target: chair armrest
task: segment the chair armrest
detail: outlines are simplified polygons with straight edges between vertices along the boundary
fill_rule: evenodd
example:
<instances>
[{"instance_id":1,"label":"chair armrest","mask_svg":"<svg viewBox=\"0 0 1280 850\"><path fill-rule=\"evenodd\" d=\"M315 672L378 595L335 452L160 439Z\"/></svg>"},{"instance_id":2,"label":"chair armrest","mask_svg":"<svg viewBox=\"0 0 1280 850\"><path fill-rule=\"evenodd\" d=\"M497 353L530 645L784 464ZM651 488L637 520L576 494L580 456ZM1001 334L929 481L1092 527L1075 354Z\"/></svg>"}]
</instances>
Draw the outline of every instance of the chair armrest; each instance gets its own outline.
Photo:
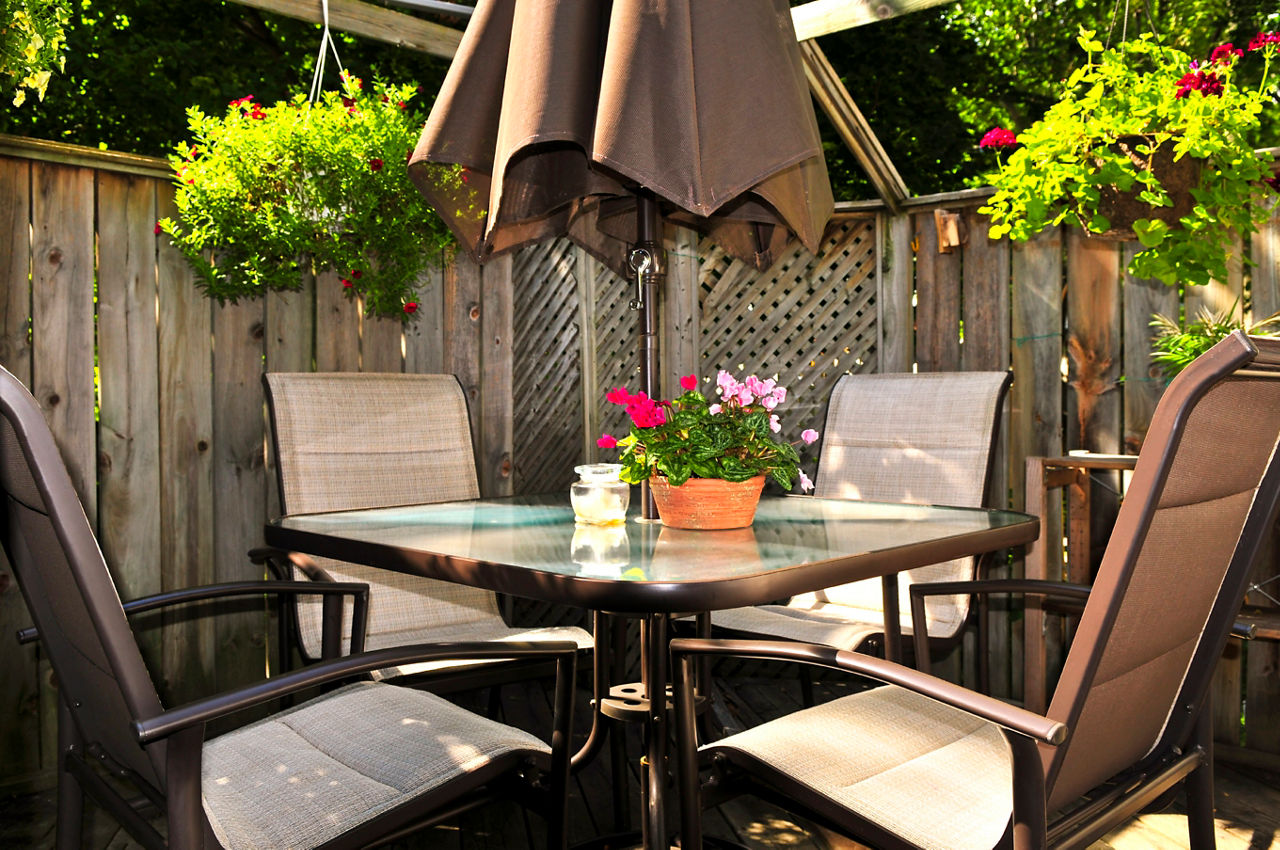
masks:
<instances>
[{"instance_id":1,"label":"chair armrest","mask_svg":"<svg viewBox=\"0 0 1280 850\"><path fill-rule=\"evenodd\" d=\"M675 663L678 667L682 656L701 655L730 655L761 660L787 660L844 670L908 689L981 718L1031 739L1055 746L1066 741L1067 728L1064 724L908 667L858 652L839 650L829 646L785 641L768 641L678 638L671 641L670 646Z\"/></svg>"},{"instance_id":2,"label":"chair armrest","mask_svg":"<svg viewBox=\"0 0 1280 850\"><path fill-rule=\"evenodd\" d=\"M351 594L355 601L353 616L353 633L356 623L367 621L368 585L363 583L330 581L319 585L311 582L260 580L222 583L185 588L142 597L123 604L125 613L131 615L180 604L222 598L270 594L287 595L326 595L338 597ZM17 631L18 644L34 642L40 635L34 626Z\"/></svg>"},{"instance_id":3,"label":"chair armrest","mask_svg":"<svg viewBox=\"0 0 1280 850\"><path fill-rule=\"evenodd\" d=\"M331 575L317 564L312 558L302 553L264 546L251 549L247 554L252 563L267 566L280 580L288 580L292 578L288 566L295 568L309 580L330 582L334 581Z\"/></svg>"},{"instance_id":4,"label":"chair armrest","mask_svg":"<svg viewBox=\"0 0 1280 850\"><path fill-rule=\"evenodd\" d=\"M924 601L927 596L942 595L1013 593L1039 595L1077 602L1087 600L1090 591L1089 587L1061 582L1033 579L980 579L978 580L915 583L909 587L913 646L917 665L925 672L929 671L927 620ZM1073 608L1069 613L1078 613L1079 608Z\"/></svg>"},{"instance_id":5,"label":"chair armrest","mask_svg":"<svg viewBox=\"0 0 1280 850\"><path fill-rule=\"evenodd\" d=\"M309 688L389 667L440 659L519 658L551 657L569 665L568 674L571 682L578 649L575 643L567 641L525 642L504 641L406 645L376 650L325 661L241 688L192 702L151 717L136 719L132 725L139 743L148 744L229 714Z\"/></svg>"}]
</instances>

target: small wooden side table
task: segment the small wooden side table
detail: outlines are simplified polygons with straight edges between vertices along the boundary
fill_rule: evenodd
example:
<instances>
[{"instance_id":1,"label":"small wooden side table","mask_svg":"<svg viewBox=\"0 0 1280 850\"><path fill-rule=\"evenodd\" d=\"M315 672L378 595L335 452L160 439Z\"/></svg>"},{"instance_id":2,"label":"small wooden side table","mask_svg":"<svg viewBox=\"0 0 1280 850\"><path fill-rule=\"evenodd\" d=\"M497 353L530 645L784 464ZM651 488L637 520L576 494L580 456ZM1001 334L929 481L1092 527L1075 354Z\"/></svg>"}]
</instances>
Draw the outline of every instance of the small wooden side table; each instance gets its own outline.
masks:
<instances>
[{"instance_id":1,"label":"small wooden side table","mask_svg":"<svg viewBox=\"0 0 1280 850\"><path fill-rule=\"evenodd\" d=\"M1067 530L1068 552L1076 554L1069 559L1067 581L1088 586L1091 580L1089 572L1091 491L1090 474L1093 470L1132 471L1138 456L1089 453L1081 452L1058 457L1031 456L1026 459L1026 513L1040 517L1040 538L1027 546L1025 556L1025 578L1061 580L1061 575L1049 575L1050 558L1048 514L1049 490L1066 487L1069 516ZM1024 704L1029 710L1042 713L1047 707L1047 666L1044 611L1039 598L1028 596L1025 602L1024 617Z\"/></svg>"}]
</instances>

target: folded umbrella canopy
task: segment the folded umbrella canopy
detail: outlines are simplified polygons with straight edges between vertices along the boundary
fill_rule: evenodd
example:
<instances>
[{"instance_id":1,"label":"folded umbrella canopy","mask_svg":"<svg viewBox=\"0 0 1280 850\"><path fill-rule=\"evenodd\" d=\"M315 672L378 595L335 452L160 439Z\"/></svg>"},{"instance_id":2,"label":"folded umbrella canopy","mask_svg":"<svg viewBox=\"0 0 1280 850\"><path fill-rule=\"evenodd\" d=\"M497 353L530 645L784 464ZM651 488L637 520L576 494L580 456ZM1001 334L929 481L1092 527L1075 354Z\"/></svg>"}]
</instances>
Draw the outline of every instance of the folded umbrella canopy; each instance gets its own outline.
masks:
<instances>
[{"instance_id":1,"label":"folded umbrella canopy","mask_svg":"<svg viewBox=\"0 0 1280 850\"><path fill-rule=\"evenodd\" d=\"M787 0L480 0L410 162L410 175L476 262L547 236L567 235L619 273L629 274L628 247L637 242L637 196L652 197L664 218L708 234L730 254L764 269L793 235L815 251L834 204Z\"/></svg>"},{"instance_id":2,"label":"folded umbrella canopy","mask_svg":"<svg viewBox=\"0 0 1280 850\"><path fill-rule=\"evenodd\" d=\"M658 397L658 322L656 304L665 267L659 216L708 234L730 254L764 270L793 235L815 253L834 206L788 0L479 0L409 164L410 176L476 262L550 236L567 235L615 271L637 282L641 390ZM656 517L651 498L642 486L643 516Z\"/></svg>"}]
</instances>

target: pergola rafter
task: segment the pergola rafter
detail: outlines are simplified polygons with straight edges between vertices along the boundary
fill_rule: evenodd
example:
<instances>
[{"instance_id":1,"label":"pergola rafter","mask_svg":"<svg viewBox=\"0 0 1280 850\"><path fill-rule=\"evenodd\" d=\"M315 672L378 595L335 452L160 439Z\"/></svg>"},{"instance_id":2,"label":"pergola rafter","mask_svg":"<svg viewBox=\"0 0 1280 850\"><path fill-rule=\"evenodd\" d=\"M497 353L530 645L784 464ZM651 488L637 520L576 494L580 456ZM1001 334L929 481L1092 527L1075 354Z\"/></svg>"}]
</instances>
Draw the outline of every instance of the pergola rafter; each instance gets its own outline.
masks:
<instances>
[{"instance_id":1,"label":"pergola rafter","mask_svg":"<svg viewBox=\"0 0 1280 850\"><path fill-rule=\"evenodd\" d=\"M816 100L873 183L882 200L895 212L908 196L908 188L839 77L813 39L825 35L950 2L955 0L813 0L792 8L793 23L802 46L807 78ZM329 24L333 29L445 58L452 58L462 37L460 30L360 0L329 0ZM323 23L322 0L232 0L239 4L313 23Z\"/></svg>"}]
</instances>

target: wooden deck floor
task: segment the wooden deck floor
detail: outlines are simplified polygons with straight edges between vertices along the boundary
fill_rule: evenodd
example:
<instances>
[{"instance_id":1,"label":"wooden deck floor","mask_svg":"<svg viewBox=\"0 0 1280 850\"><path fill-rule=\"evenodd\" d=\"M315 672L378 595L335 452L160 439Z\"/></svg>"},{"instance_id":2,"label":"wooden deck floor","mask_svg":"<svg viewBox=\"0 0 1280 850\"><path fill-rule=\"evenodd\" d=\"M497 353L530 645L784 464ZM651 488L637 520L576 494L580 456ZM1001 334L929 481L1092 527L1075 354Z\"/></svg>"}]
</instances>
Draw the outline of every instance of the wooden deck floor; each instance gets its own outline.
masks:
<instances>
[{"instance_id":1,"label":"wooden deck floor","mask_svg":"<svg viewBox=\"0 0 1280 850\"><path fill-rule=\"evenodd\" d=\"M1280 850L1280 777L1219 764L1217 771L1218 850ZM742 799L705 814L707 834L733 840L752 850L787 848L795 850L845 850L862 847L754 799ZM396 844L397 850L510 848L520 850L543 847L544 828L539 818L512 804L494 804ZM799 707L796 683L772 678L736 678L722 683L716 721L732 728ZM0 800L0 848L52 849L53 845L54 795L47 792ZM571 793L571 841L579 842L613 831L608 758L603 756L576 777ZM1167 811L1137 818L1095 844L1092 850L1173 850L1187 847L1185 818L1176 804ZM503 708L507 722L533 729L546 728L550 707L546 689L535 683L526 686L510 685L504 690ZM104 814L88 806L85 847L94 850L133 850L138 846ZM850 686L844 682L818 682L819 699L835 696ZM483 708L483 695L459 699L476 709ZM639 752L638 736L631 736L628 753ZM629 784L635 798L637 786L634 768ZM632 823L639 824L638 802L633 806Z\"/></svg>"}]
</instances>

